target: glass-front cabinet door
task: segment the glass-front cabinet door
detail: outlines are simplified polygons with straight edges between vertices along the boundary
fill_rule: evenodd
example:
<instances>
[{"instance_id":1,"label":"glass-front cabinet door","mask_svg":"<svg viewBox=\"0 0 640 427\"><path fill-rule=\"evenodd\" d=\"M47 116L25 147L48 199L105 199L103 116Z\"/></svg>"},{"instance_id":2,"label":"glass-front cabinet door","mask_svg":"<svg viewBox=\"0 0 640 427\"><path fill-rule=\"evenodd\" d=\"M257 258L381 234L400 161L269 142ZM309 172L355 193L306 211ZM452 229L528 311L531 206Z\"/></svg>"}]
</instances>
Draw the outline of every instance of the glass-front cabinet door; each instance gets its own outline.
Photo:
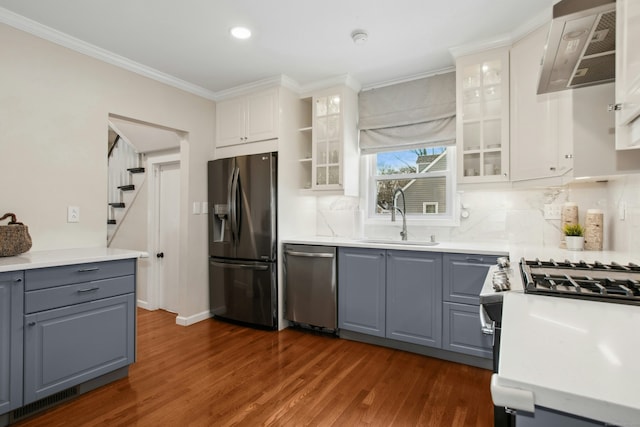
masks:
<instances>
[{"instance_id":1,"label":"glass-front cabinet door","mask_svg":"<svg viewBox=\"0 0 640 427\"><path fill-rule=\"evenodd\" d=\"M457 128L458 150L459 154L458 173L460 182L476 182L507 181L509 168L509 84L508 49L495 49L490 51L459 58L456 63L457 81L457 106L458 113Z\"/></svg>"},{"instance_id":2,"label":"glass-front cabinet door","mask_svg":"<svg viewBox=\"0 0 640 427\"><path fill-rule=\"evenodd\" d=\"M342 130L341 95L337 93L314 97L313 108L313 154L312 189L340 189L342 184Z\"/></svg>"}]
</instances>

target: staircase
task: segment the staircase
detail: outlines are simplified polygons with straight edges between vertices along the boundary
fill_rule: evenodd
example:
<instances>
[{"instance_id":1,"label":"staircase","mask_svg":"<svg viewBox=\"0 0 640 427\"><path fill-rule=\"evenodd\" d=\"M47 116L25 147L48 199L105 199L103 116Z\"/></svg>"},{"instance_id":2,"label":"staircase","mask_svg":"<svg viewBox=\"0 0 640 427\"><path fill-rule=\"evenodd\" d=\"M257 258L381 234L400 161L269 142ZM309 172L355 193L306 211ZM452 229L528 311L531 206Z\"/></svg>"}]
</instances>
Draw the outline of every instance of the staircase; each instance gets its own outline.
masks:
<instances>
[{"instance_id":1,"label":"staircase","mask_svg":"<svg viewBox=\"0 0 640 427\"><path fill-rule=\"evenodd\" d=\"M109 148L108 161L108 204L107 227L107 245L109 247L127 213L135 200L140 189L146 180L145 168L142 166L144 162L144 155L136 152L135 148L127 141L119 136L117 136L113 145Z\"/></svg>"}]
</instances>

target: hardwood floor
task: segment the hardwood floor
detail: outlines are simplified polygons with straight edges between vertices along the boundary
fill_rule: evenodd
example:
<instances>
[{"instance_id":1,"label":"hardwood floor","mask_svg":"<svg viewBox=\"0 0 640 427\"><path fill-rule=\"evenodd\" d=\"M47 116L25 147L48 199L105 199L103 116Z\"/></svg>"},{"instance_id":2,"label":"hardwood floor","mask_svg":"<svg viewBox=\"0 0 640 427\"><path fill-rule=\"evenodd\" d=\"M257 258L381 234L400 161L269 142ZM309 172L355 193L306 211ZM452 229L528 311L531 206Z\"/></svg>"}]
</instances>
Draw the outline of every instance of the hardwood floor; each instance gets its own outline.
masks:
<instances>
[{"instance_id":1,"label":"hardwood floor","mask_svg":"<svg viewBox=\"0 0 640 427\"><path fill-rule=\"evenodd\" d=\"M254 330L214 320L203 321L188 327L176 326L174 315L161 311L150 312L138 309L137 361L131 368L128 377L88 393L52 409L22 421L14 426L131 426L254 426L263 425L286 426L492 426L493 410L489 388L490 371L413 354L293 329L276 332Z\"/></svg>"}]
</instances>

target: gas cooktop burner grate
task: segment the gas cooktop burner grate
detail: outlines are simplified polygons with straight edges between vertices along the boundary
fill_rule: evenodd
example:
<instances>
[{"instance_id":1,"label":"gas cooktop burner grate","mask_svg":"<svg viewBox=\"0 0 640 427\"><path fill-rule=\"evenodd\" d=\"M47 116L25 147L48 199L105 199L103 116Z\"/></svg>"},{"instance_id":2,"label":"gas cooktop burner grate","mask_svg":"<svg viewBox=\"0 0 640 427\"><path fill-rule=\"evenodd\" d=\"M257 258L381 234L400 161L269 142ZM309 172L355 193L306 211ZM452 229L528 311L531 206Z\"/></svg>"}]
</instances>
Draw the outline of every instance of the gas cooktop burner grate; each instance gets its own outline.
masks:
<instances>
[{"instance_id":1,"label":"gas cooktop burner grate","mask_svg":"<svg viewBox=\"0 0 640 427\"><path fill-rule=\"evenodd\" d=\"M631 263L624 265L615 263L607 264L596 262L591 264L583 262L573 263L566 261L559 263L552 260L546 261L528 261L521 259L520 267L525 287L525 292L546 295L597 300L640 305L640 266Z\"/></svg>"},{"instance_id":2,"label":"gas cooktop burner grate","mask_svg":"<svg viewBox=\"0 0 640 427\"><path fill-rule=\"evenodd\" d=\"M640 272L640 265L629 263L626 266L615 262L608 264L604 264L598 261L592 263L588 263L584 261L572 262L568 260L557 262L552 259L548 261L542 261L536 258L536 260L522 260L526 265L534 267L546 267L566 269L579 270L613 271Z\"/></svg>"}]
</instances>

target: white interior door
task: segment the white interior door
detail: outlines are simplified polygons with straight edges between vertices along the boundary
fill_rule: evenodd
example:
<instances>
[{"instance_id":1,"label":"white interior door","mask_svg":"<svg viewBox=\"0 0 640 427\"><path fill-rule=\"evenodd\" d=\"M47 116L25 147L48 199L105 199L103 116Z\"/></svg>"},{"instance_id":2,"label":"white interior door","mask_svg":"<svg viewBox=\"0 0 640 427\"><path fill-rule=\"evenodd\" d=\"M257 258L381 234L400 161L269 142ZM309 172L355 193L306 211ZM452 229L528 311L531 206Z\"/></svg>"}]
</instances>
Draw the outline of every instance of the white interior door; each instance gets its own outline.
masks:
<instances>
[{"instance_id":1,"label":"white interior door","mask_svg":"<svg viewBox=\"0 0 640 427\"><path fill-rule=\"evenodd\" d=\"M178 313L179 303L179 286L178 277L179 255L178 249L179 245L179 222L180 178L180 167L179 163L160 164L157 169L158 202L157 217L157 243L156 254L158 278L158 307L174 313Z\"/></svg>"}]
</instances>

